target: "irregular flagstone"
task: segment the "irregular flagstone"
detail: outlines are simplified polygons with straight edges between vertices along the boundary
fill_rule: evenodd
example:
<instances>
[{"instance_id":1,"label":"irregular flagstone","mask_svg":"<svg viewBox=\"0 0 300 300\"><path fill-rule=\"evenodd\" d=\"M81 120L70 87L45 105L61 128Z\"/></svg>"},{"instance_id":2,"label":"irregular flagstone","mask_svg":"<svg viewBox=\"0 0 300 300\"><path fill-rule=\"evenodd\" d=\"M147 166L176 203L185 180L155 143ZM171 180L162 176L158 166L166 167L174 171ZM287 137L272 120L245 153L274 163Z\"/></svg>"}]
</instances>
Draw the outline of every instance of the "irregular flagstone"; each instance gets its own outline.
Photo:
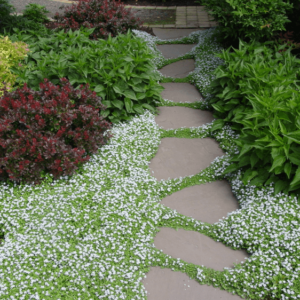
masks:
<instances>
[{"instance_id":1,"label":"irregular flagstone","mask_svg":"<svg viewBox=\"0 0 300 300\"><path fill-rule=\"evenodd\" d=\"M198 220L212 224L227 216L228 213L237 210L239 206L238 202L232 192L230 184L227 181L224 180L188 187L171 195L164 198L161 202L164 205L179 212L179 213Z\"/></svg>"},{"instance_id":2,"label":"irregular flagstone","mask_svg":"<svg viewBox=\"0 0 300 300\"><path fill-rule=\"evenodd\" d=\"M159 70L164 76L169 77L178 78L182 78L187 77L189 73L193 71L195 67L195 61L192 59L184 59L168 65L164 67Z\"/></svg>"},{"instance_id":3,"label":"irregular flagstone","mask_svg":"<svg viewBox=\"0 0 300 300\"><path fill-rule=\"evenodd\" d=\"M174 258L179 258L189 263L192 263L197 265L201 265L217 270L222 271L224 267L234 267L233 263L239 263L245 260L245 257L250 257L245 250L234 250L226 246L220 242L217 242L210 238L198 232L188 231L181 229L176 230L172 228L161 228L160 232L158 232L154 239L154 244L156 248L173 257Z\"/></svg>"},{"instance_id":4,"label":"irregular flagstone","mask_svg":"<svg viewBox=\"0 0 300 300\"><path fill-rule=\"evenodd\" d=\"M166 59L175 58L176 58L187 53L191 51L194 46L198 44L171 44L169 45L158 45L157 48L161 51L163 55Z\"/></svg>"},{"instance_id":5,"label":"irregular flagstone","mask_svg":"<svg viewBox=\"0 0 300 300\"><path fill-rule=\"evenodd\" d=\"M184 127L197 127L202 125L208 123L212 122L214 118L212 113L208 111L204 111L197 109L190 108L184 107L158 107L159 115L155 117L155 120L158 125L164 129L174 129Z\"/></svg>"},{"instance_id":6,"label":"irregular flagstone","mask_svg":"<svg viewBox=\"0 0 300 300\"><path fill-rule=\"evenodd\" d=\"M242 298L236 295L234 295L224 290L221 290L212 286L202 285L195 280L189 278L186 274L179 272L173 271L169 269L162 269L159 267L151 267L149 272L146 274L146 278L143 279L142 282L147 292L147 299L150 300L241 300Z\"/></svg>"},{"instance_id":7,"label":"irregular flagstone","mask_svg":"<svg viewBox=\"0 0 300 300\"><path fill-rule=\"evenodd\" d=\"M156 36L160 39L174 39L181 38L187 36L191 33L202 29L171 29L153 28L153 31Z\"/></svg>"},{"instance_id":8,"label":"irregular flagstone","mask_svg":"<svg viewBox=\"0 0 300 300\"><path fill-rule=\"evenodd\" d=\"M175 102L192 102L203 101L203 98L195 86L189 83L161 83L161 85L166 89L161 92L162 99L166 99Z\"/></svg>"},{"instance_id":9,"label":"irregular flagstone","mask_svg":"<svg viewBox=\"0 0 300 300\"><path fill-rule=\"evenodd\" d=\"M224 153L214 139L210 138L197 139L179 138L170 137L162 139L155 157L150 161L149 166L151 174L158 180L172 178L177 178L196 174L210 165L210 164L216 157L224 155Z\"/></svg>"}]
</instances>

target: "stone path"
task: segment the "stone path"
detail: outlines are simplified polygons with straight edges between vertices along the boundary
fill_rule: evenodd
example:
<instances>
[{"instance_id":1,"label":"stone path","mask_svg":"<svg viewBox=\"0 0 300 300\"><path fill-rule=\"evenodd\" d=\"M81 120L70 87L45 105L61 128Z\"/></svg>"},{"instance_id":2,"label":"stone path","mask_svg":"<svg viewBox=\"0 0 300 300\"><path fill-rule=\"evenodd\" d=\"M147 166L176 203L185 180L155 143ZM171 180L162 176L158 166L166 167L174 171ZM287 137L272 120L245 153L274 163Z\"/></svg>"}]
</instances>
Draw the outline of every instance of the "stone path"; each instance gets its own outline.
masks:
<instances>
[{"instance_id":1,"label":"stone path","mask_svg":"<svg viewBox=\"0 0 300 300\"><path fill-rule=\"evenodd\" d=\"M249 256L245 251L232 249L204 235L194 231L178 230L163 227L154 238L154 244L156 248L175 258L179 258L187 262L221 271L226 267L233 267L235 263L239 263ZM224 154L216 141L210 138L195 139L179 138L163 138L155 157L150 161L149 166L151 173L158 180L163 180L193 175L208 167L215 158ZM223 180L185 188L163 199L160 203L185 215L212 224L227 216L227 214L239 208L238 202L232 193L230 185L227 181ZM191 279L185 274L167 269L162 269L158 267L152 267L143 282L149 300L202 300L237 300L241 298L226 291L210 286L202 285ZM176 106L174 107L159 107L159 114L155 118L156 123L164 129L200 126L213 120L211 112ZM164 83L165 90L161 93L163 98L176 102L190 102L201 101L202 97L193 85L186 83ZM165 75L177 78L183 78L194 69L194 61L191 59L178 61L159 70ZM191 48L187 45L174 45L163 45L158 47L165 57L171 57L189 52ZM193 30L161 29L155 29L155 34L162 39L182 37L189 34Z\"/></svg>"}]
</instances>

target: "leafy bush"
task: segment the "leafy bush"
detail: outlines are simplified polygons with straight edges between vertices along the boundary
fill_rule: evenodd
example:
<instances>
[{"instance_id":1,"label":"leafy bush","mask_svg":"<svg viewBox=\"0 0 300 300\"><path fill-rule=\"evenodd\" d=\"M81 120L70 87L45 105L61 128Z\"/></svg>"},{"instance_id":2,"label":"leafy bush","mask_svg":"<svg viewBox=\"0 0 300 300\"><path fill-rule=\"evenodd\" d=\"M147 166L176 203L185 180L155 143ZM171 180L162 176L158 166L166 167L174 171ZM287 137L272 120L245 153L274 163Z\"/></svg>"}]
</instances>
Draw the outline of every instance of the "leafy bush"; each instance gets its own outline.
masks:
<instances>
[{"instance_id":1,"label":"leafy bush","mask_svg":"<svg viewBox=\"0 0 300 300\"><path fill-rule=\"evenodd\" d=\"M40 82L47 77L53 84L59 84L59 78L66 77L75 88L84 83L89 83L91 89L104 99L103 104L107 106L107 110L102 112L103 116L109 118L111 122L117 122L121 120L128 120L136 113L142 114L145 108L156 112L155 102L161 99L160 93L163 89L158 83L159 76L155 71L153 62L154 56L147 47L146 43L129 32L125 35L119 35L115 38L109 37L107 41L103 40L90 40L89 36L94 29L74 31L69 30L67 34L62 30L44 38L20 33L10 37L14 40L25 40L30 46L31 51L26 59L27 68L22 70L12 69L18 77L17 82L21 84L26 82L29 87L37 90Z\"/></svg>"},{"instance_id":2,"label":"leafy bush","mask_svg":"<svg viewBox=\"0 0 300 300\"><path fill-rule=\"evenodd\" d=\"M39 183L45 173L49 172L56 178L60 176L71 175L81 163L89 160L89 155L96 152L99 146L104 145L111 136L105 132L111 125L99 115L99 110L105 109L101 102L101 98L97 96L95 92L90 91L87 85L76 91L64 77L61 81L62 87L55 86L46 79L40 85L40 91L34 91L28 88L25 83L23 88L10 92L6 92L0 99L0 174L3 173L11 179L20 182L32 182Z\"/></svg>"},{"instance_id":3,"label":"leafy bush","mask_svg":"<svg viewBox=\"0 0 300 300\"><path fill-rule=\"evenodd\" d=\"M215 117L221 118L215 124L213 129L222 127L224 123L230 121L235 129L239 129L240 137L236 142L240 152L231 159L232 164L227 168L226 172L231 172L243 167L247 169L243 178L244 184L250 180L252 185L275 183L275 193L282 192L299 191L300 185L300 92L298 76L300 60L290 54L291 48L280 54L279 50L286 47L273 44L273 49L268 45L253 41L249 46L241 41L239 50L234 49L233 53L228 53L228 49L218 56L224 60L225 64L216 69L216 79L211 86L211 91L215 96L209 101L216 111Z\"/></svg>"},{"instance_id":4,"label":"leafy bush","mask_svg":"<svg viewBox=\"0 0 300 300\"><path fill-rule=\"evenodd\" d=\"M90 38L98 39L101 38L108 39L109 34L113 37L120 33L126 33L128 29L138 29L142 23L139 19L134 17L130 10L125 8L124 4L119 1L111 0L79 0L77 4L73 4L72 6L66 7L63 15L56 14L54 18L58 21L53 24L60 28L66 29L66 31L70 29L77 30L81 27L90 28L96 28Z\"/></svg>"},{"instance_id":5,"label":"leafy bush","mask_svg":"<svg viewBox=\"0 0 300 300\"><path fill-rule=\"evenodd\" d=\"M30 49L27 49L27 45L23 42L18 42L12 43L8 37L4 37L0 36L0 89L4 87L6 85L7 90L11 90L11 89L15 82L16 76L10 72L10 67L16 64L21 60L25 58L26 53ZM4 93L0 90L0 97Z\"/></svg>"},{"instance_id":6,"label":"leafy bush","mask_svg":"<svg viewBox=\"0 0 300 300\"><path fill-rule=\"evenodd\" d=\"M14 12L15 10L15 8L11 5L9 4L9 0L0 0L0 29L3 24L3 22L8 16L9 18L10 13Z\"/></svg>"},{"instance_id":7,"label":"leafy bush","mask_svg":"<svg viewBox=\"0 0 300 300\"><path fill-rule=\"evenodd\" d=\"M38 23L42 23L48 20L48 19L45 14L50 12L43 6L38 4L30 3L31 4L27 4L24 11L23 12L23 17Z\"/></svg>"},{"instance_id":8,"label":"leafy bush","mask_svg":"<svg viewBox=\"0 0 300 300\"><path fill-rule=\"evenodd\" d=\"M249 1L239 0L203 0L202 2L206 9L214 18L219 24L217 28L216 37L221 41L228 39L238 41L239 38L248 42L251 40L256 40L262 42L271 39L274 33L285 29L285 24L290 22L286 16L287 12L292 9L292 5L281 0L253 0Z\"/></svg>"}]
</instances>

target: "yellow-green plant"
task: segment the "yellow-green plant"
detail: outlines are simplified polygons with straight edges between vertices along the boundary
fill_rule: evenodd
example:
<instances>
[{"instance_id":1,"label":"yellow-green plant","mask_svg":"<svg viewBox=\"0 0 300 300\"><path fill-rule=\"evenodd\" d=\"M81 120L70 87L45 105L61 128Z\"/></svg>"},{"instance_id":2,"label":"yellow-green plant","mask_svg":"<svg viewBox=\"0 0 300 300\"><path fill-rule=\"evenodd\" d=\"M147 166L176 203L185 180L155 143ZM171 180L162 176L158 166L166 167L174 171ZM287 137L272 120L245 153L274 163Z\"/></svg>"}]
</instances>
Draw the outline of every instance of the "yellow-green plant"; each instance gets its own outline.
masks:
<instances>
[{"instance_id":1,"label":"yellow-green plant","mask_svg":"<svg viewBox=\"0 0 300 300\"><path fill-rule=\"evenodd\" d=\"M24 42L13 42L7 37L0 36L0 89L2 89L6 84L6 88L10 91L11 90L16 79L16 75L10 72L10 67L17 65L18 63L21 68L20 60L25 58L26 54L29 50ZM0 90L0 96L3 96L3 91Z\"/></svg>"}]
</instances>

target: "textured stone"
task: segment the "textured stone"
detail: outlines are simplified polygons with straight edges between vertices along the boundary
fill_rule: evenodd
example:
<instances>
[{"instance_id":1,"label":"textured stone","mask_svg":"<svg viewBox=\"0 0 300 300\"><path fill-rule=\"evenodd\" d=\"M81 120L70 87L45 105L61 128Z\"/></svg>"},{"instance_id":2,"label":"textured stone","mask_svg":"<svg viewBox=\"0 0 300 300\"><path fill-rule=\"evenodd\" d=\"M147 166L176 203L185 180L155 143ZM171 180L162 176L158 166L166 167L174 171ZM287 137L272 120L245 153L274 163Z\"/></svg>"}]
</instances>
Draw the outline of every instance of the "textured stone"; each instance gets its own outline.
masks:
<instances>
[{"instance_id":1,"label":"textured stone","mask_svg":"<svg viewBox=\"0 0 300 300\"><path fill-rule=\"evenodd\" d=\"M156 156L150 161L149 167L152 175L159 180L164 179L188 176L196 174L210 165L210 164L216 157L224 155L223 152L216 141L210 138L197 139L179 138L163 138L157 152Z\"/></svg>"},{"instance_id":2,"label":"textured stone","mask_svg":"<svg viewBox=\"0 0 300 300\"><path fill-rule=\"evenodd\" d=\"M149 273L146 274L146 278L143 279L142 282L147 292L147 300L241 300L242 298L236 295L234 295L226 291L215 288L211 286L204 285L200 285L197 281L191 279L185 274L180 272L176 272L169 269L162 269L159 267L151 267Z\"/></svg>"},{"instance_id":3,"label":"textured stone","mask_svg":"<svg viewBox=\"0 0 300 300\"><path fill-rule=\"evenodd\" d=\"M188 187L171 195L164 198L161 202L164 205L179 212L179 213L207 223L213 223L217 222L222 218L227 216L227 214L239 208L238 202L232 192L231 187L227 181L223 180L204 184Z\"/></svg>"},{"instance_id":4,"label":"textured stone","mask_svg":"<svg viewBox=\"0 0 300 300\"><path fill-rule=\"evenodd\" d=\"M161 83L161 85L166 89L161 92L161 94L162 98L170 100L174 102L192 102L203 101L203 99L201 95L195 86L189 83Z\"/></svg>"},{"instance_id":5,"label":"textured stone","mask_svg":"<svg viewBox=\"0 0 300 300\"><path fill-rule=\"evenodd\" d=\"M178 107L159 107L159 115L155 117L155 120L158 125L164 129L175 129L183 127L197 127L202 125L208 123L212 122L213 118L213 114L209 111L204 111L197 109L190 108L184 107Z\"/></svg>"},{"instance_id":6,"label":"textured stone","mask_svg":"<svg viewBox=\"0 0 300 300\"><path fill-rule=\"evenodd\" d=\"M176 78L182 78L187 77L189 73L193 71L195 67L195 61L192 59L184 59L186 60L181 60L174 63L172 63L160 69L160 71L164 76Z\"/></svg>"},{"instance_id":7,"label":"textured stone","mask_svg":"<svg viewBox=\"0 0 300 300\"><path fill-rule=\"evenodd\" d=\"M192 49L196 44L181 44L173 45L175 44L171 44L169 45L158 45L157 47L162 53L164 57L168 59L171 58L176 58L185 54L191 51Z\"/></svg>"},{"instance_id":8,"label":"textured stone","mask_svg":"<svg viewBox=\"0 0 300 300\"><path fill-rule=\"evenodd\" d=\"M197 29L154 29L154 32L156 36L160 39L174 39L181 38L187 36L191 33L195 31L197 31Z\"/></svg>"},{"instance_id":9,"label":"textured stone","mask_svg":"<svg viewBox=\"0 0 300 300\"><path fill-rule=\"evenodd\" d=\"M222 271L224 267L234 267L234 263L239 263L249 256L245 250L234 250L226 246L220 242L217 242L210 238L198 232L188 231L181 229L176 230L172 228L161 228L161 229L154 238L154 244L156 248L173 257L174 258L179 258L189 263L192 263L197 265L201 265L217 270Z\"/></svg>"}]
</instances>

